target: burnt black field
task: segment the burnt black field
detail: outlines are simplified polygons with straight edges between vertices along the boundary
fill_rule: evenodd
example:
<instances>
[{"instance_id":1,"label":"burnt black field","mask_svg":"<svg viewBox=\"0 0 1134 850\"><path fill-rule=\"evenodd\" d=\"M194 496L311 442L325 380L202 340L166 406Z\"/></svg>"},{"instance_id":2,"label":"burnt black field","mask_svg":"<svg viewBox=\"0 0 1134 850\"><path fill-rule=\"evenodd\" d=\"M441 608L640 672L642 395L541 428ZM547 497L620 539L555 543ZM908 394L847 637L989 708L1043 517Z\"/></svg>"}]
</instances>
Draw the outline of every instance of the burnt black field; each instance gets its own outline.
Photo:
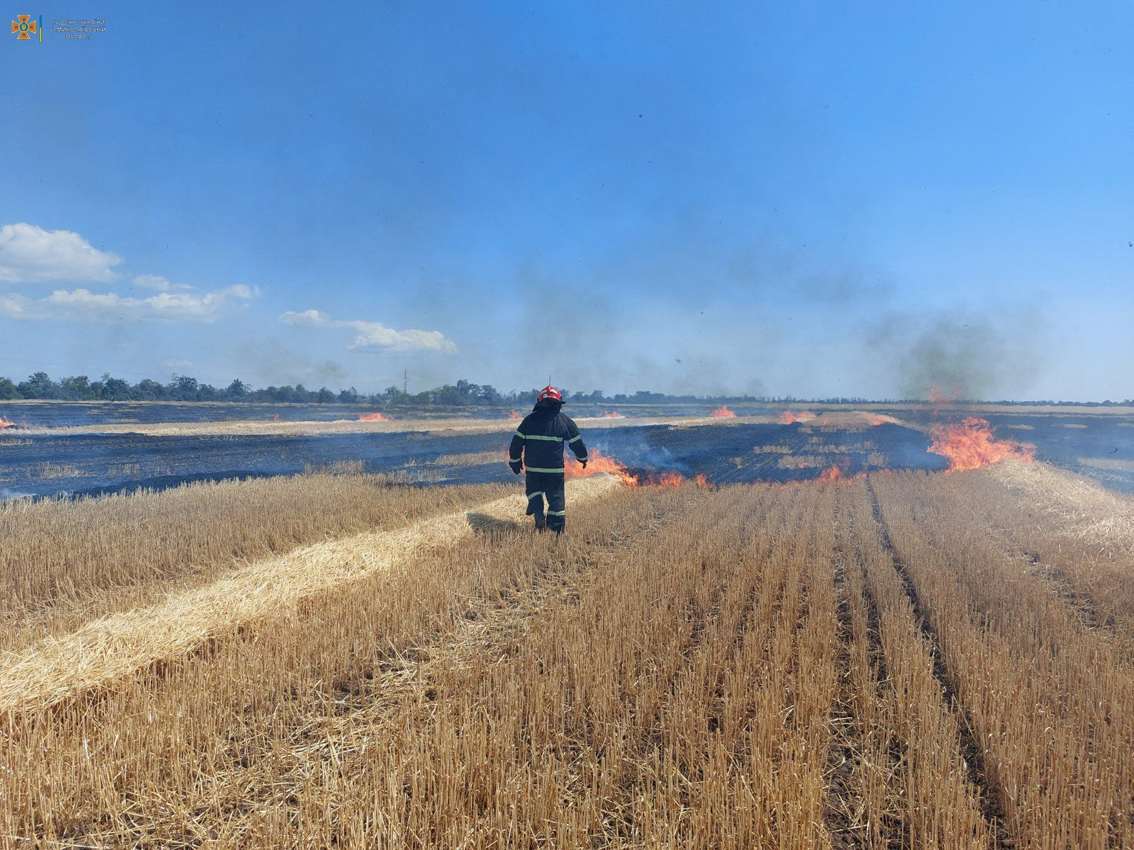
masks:
<instances>
[{"instance_id":1,"label":"burnt black field","mask_svg":"<svg viewBox=\"0 0 1134 850\"><path fill-rule=\"evenodd\" d=\"M0 498L74 496L164 488L191 481L297 474L347 463L367 471L393 474L396 480L425 485L513 480L504 462L509 433L467 434L419 432L318 435L155 436L132 434L33 434L14 429L0 433ZM632 472L702 474L717 484L810 479L833 465L848 475L885 468L943 470L947 460L928 451L931 439L924 431L891 424L851 429L824 428L821 416L812 423L618 427L583 431L590 446L623 462ZM987 414L997 437L1035 443L1037 458L1092 477L1117 490L1134 493L1134 418L1115 416L1074 416ZM926 411L921 425L943 420ZM496 454L496 459L448 456ZM901 413L905 419L917 421L917 414Z\"/></svg>"}]
</instances>

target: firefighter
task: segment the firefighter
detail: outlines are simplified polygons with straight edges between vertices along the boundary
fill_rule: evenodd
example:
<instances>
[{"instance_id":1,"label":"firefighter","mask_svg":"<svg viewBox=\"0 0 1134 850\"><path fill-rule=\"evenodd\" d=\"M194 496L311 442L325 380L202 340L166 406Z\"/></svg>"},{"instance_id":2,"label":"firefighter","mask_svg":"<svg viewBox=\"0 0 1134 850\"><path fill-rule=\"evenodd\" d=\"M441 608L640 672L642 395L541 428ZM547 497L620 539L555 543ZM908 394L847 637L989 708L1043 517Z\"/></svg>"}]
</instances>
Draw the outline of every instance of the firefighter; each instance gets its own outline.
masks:
<instances>
[{"instance_id":1,"label":"firefighter","mask_svg":"<svg viewBox=\"0 0 1134 850\"><path fill-rule=\"evenodd\" d=\"M526 492L528 499L526 514L534 516L536 530L547 528L560 535L566 526L563 445L569 446L584 469L588 462L587 451L576 423L560 411L564 403L561 391L550 385L540 390L533 411L522 420L511 441L509 455L509 466L516 475L526 468ZM546 520L544 513L545 497L547 501Z\"/></svg>"}]
</instances>

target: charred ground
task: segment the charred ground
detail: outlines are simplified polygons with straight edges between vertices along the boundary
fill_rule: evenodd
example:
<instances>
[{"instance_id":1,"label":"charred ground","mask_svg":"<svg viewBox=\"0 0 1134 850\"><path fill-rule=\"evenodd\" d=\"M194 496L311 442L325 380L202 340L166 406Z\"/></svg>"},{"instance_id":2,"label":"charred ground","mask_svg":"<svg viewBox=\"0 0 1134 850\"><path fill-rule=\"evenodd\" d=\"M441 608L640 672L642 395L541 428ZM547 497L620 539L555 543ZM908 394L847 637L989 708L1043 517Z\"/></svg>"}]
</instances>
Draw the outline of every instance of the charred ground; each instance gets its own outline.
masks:
<instances>
[{"instance_id":1,"label":"charred ground","mask_svg":"<svg viewBox=\"0 0 1134 850\"><path fill-rule=\"evenodd\" d=\"M511 478L502 461L508 426L505 418L483 421L483 430L456 431L418 419L417 430L399 431L399 421L381 423L382 432L342 433L212 433L176 432L160 436L130 430L108 433L91 430L10 428L0 432L0 497L96 494L173 486L190 481L297 474L309 470L348 466L359 471L386 473L405 483L429 484L505 482ZM918 408L869 411L820 409L740 411L740 418L674 420L675 424L648 425L633 417L605 419L600 429L582 421L588 442L638 475L651 476L671 472L686 476L702 475L717 483L801 480L835 474L845 477L880 469L946 469L950 463L932 450L934 428L975 414L972 409L945 410ZM987 422L994 439L1035 445L1035 458L1089 475L1118 490L1134 491L1134 416L1117 411L1101 413L1014 412L992 406L974 412ZM213 410L233 407L201 406L192 412L207 428ZM183 414L179 411L142 407L142 419ZM114 427L122 427L120 409ZM309 414L302 408L290 414Z\"/></svg>"}]
</instances>

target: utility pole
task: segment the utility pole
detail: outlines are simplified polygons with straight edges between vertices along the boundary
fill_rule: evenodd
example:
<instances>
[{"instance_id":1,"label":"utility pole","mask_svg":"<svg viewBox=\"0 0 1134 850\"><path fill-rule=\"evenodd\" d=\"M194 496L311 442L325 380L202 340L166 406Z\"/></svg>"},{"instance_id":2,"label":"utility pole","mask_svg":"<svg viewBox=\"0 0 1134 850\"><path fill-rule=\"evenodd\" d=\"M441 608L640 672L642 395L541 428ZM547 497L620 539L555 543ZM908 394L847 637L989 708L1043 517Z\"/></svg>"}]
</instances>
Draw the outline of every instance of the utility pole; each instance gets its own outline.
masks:
<instances>
[{"instance_id":1,"label":"utility pole","mask_svg":"<svg viewBox=\"0 0 1134 850\"><path fill-rule=\"evenodd\" d=\"M408 367L403 372L403 395L408 395Z\"/></svg>"}]
</instances>

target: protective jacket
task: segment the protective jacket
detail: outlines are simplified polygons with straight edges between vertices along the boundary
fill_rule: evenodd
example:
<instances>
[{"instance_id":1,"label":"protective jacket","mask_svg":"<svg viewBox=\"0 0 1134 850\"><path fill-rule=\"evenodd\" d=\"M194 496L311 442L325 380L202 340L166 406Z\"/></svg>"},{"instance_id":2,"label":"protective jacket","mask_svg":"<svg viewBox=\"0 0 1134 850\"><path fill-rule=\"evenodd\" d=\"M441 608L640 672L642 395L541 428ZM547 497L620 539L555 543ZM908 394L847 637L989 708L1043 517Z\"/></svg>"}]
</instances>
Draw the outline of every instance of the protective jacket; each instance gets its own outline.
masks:
<instances>
[{"instance_id":1,"label":"protective jacket","mask_svg":"<svg viewBox=\"0 0 1134 850\"><path fill-rule=\"evenodd\" d=\"M509 463L517 470L521 460L528 473L563 474L564 466L563 447L566 442L578 460L583 461L587 460L587 450L576 423L569 417L560 412L558 405L548 406L539 405L522 420L511 441L509 455Z\"/></svg>"}]
</instances>

